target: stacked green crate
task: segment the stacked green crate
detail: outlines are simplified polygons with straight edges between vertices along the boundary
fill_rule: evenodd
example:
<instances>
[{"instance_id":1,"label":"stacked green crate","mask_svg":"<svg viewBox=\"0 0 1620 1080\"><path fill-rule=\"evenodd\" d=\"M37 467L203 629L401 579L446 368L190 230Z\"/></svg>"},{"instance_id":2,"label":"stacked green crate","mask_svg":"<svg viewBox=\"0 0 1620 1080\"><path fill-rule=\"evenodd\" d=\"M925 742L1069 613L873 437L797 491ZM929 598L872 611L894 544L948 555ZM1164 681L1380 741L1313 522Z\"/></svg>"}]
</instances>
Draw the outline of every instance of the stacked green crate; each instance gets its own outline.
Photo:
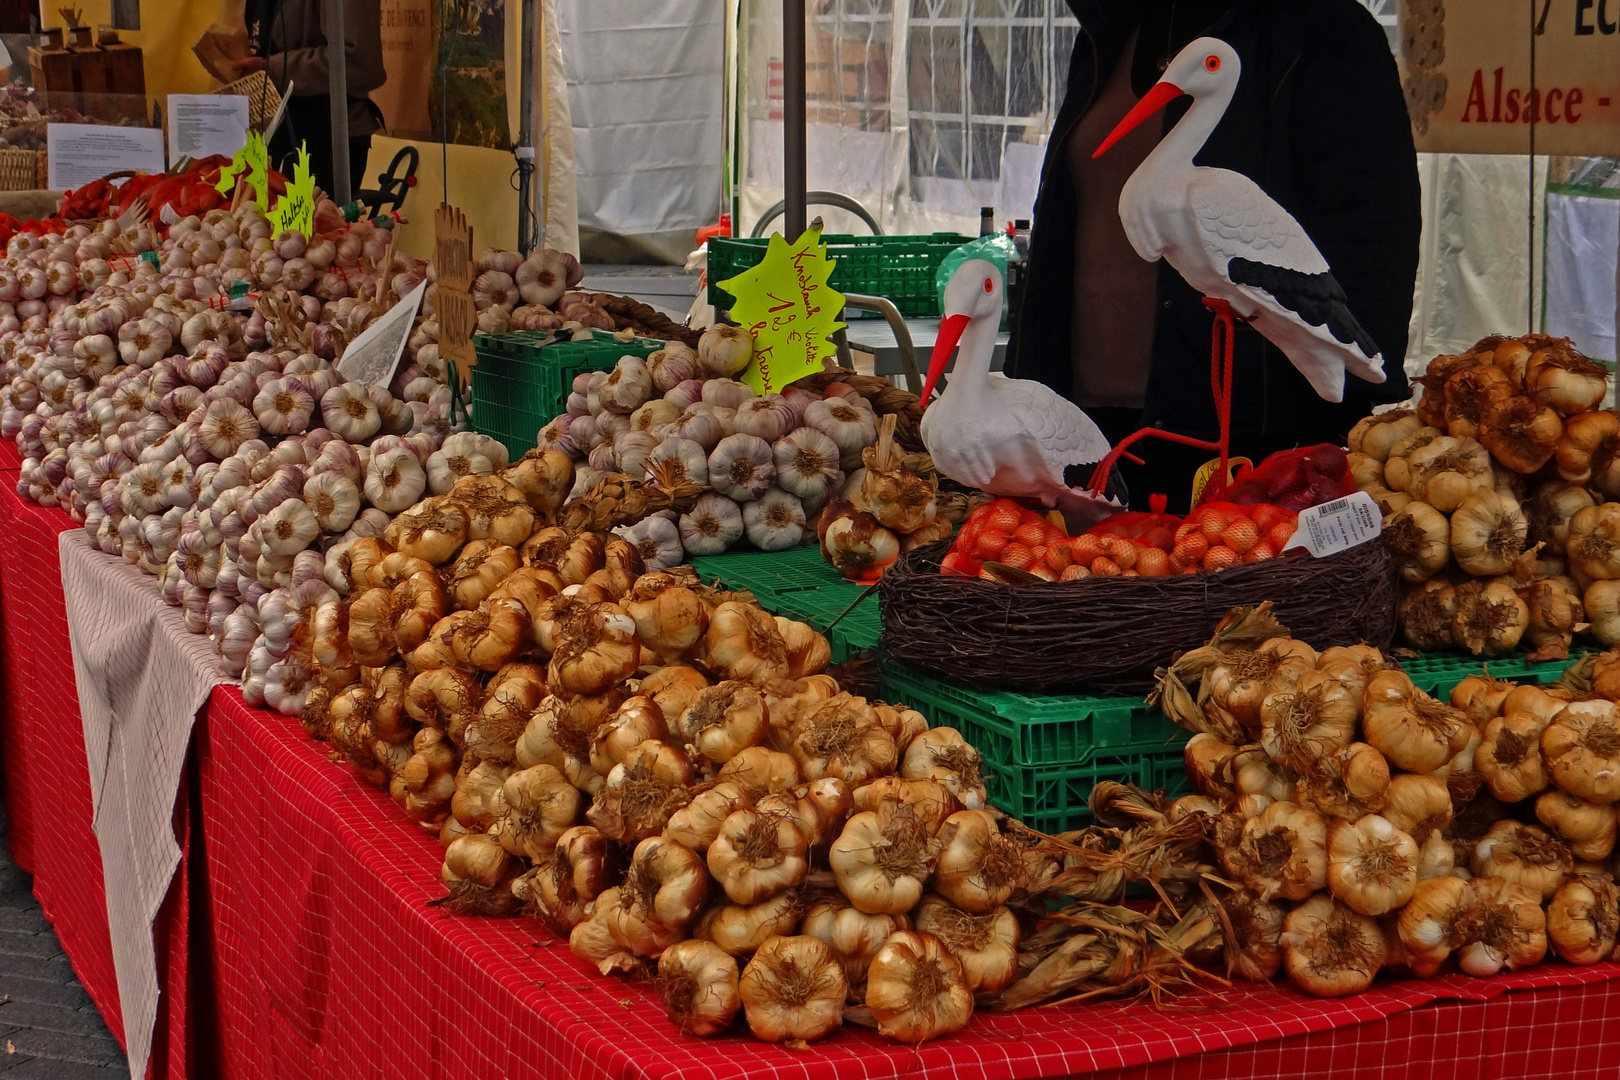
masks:
<instances>
[{"instance_id":1,"label":"stacked green crate","mask_svg":"<svg viewBox=\"0 0 1620 1080\"><path fill-rule=\"evenodd\" d=\"M1455 686L1469 675L1488 674L1495 678L1518 683L1543 684L1553 682L1561 677L1573 659L1530 662L1522 652L1495 659L1476 658L1463 653L1433 652L1396 660L1418 688L1438 697L1447 698Z\"/></svg>"},{"instance_id":2,"label":"stacked green crate","mask_svg":"<svg viewBox=\"0 0 1620 1080\"><path fill-rule=\"evenodd\" d=\"M513 460L534 447L538 430L565 409L575 376L584 372L611 370L623 355L645 357L664 346L662 340L642 338L622 343L603 333L585 341L567 341L541 345L552 335L547 331L522 331L501 335L478 335L473 338L478 361L472 372L472 428L503 442Z\"/></svg>"},{"instance_id":3,"label":"stacked green crate","mask_svg":"<svg viewBox=\"0 0 1620 1080\"><path fill-rule=\"evenodd\" d=\"M876 647L881 629L876 594L863 586L846 581L824 562L817 545L809 545L782 552L739 551L718 556L692 558L691 563L704 581L720 581L727 589L751 592L768 612L803 621L827 636L835 663Z\"/></svg>"},{"instance_id":4,"label":"stacked green crate","mask_svg":"<svg viewBox=\"0 0 1620 1080\"><path fill-rule=\"evenodd\" d=\"M1049 833L1079 828L1092 821L1086 802L1095 783L1109 779L1176 796L1189 792L1181 751L1190 734L1139 698L1041 695L991 689L929 675L890 661L882 669L883 698L915 707L935 726L952 726L981 753L990 801L1032 827Z\"/></svg>"},{"instance_id":5,"label":"stacked green crate","mask_svg":"<svg viewBox=\"0 0 1620 1080\"><path fill-rule=\"evenodd\" d=\"M875 236L828 234L821 237L835 266L828 283L834 290L881 296L892 301L903 316L910 318L939 317L935 274L947 255L973 238L955 233L943 232L925 235ZM735 298L718 284L759 264L765 256L769 238L743 238L715 237L708 242L707 271L709 302L719 310L730 310Z\"/></svg>"}]
</instances>

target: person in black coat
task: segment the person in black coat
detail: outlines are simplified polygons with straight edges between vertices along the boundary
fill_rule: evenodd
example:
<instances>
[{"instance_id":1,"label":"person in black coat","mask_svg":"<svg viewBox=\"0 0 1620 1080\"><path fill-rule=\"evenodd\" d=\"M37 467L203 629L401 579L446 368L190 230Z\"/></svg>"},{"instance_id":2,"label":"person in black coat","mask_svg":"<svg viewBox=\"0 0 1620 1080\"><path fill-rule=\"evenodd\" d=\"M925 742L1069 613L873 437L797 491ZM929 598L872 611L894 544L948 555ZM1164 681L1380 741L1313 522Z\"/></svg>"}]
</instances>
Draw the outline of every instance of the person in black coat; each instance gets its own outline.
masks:
<instances>
[{"instance_id":1,"label":"person in black coat","mask_svg":"<svg viewBox=\"0 0 1620 1080\"><path fill-rule=\"evenodd\" d=\"M1113 442L1148 424L1206 440L1219 437L1210 379L1211 314L1179 274L1164 261L1150 267L1129 246L1117 217L1118 194L1127 176L1185 111L1188 98L1171 104L1162 125L1147 123L1099 160L1090 153L1189 41L1205 34L1227 41L1239 54L1243 67L1233 101L1194 163L1233 170L1254 180L1298 220L1323 254L1348 297L1350 309L1382 349L1386 382L1374 385L1347 375L1343 403L1324 402L1278 349L1248 326L1238 326L1232 411L1232 453L1258 460L1278 449L1324 442L1342 443L1350 427L1376 404L1401 400L1410 394L1403 367L1418 259L1421 217L1416 155L1396 66L1383 29L1356 0L1067 0L1080 23L1064 99L1046 153L1030 242L1027 285L1013 324L1006 373L1040 381L1080 404ZM1168 494L1172 508L1187 506L1194 471L1213 454L1149 439L1133 446L1147 464L1122 466L1134 505L1144 509L1150 493Z\"/></svg>"}]
</instances>

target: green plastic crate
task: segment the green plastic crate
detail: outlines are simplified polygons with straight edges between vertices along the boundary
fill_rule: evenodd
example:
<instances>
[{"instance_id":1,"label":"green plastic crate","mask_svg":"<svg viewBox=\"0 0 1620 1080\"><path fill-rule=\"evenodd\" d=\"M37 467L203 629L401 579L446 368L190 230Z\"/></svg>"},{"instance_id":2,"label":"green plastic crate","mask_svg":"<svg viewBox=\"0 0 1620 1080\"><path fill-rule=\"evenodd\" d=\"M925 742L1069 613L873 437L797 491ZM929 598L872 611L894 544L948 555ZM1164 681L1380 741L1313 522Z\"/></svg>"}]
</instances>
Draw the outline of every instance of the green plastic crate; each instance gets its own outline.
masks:
<instances>
[{"instance_id":1,"label":"green plastic crate","mask_svg":"<svg viewBox=\"0 0 1620 1080\"><path fill-rule=\"evenodd\" d=\"M930 676L891 661L882 667L883 698L917 708L933 725L954 727L982 754L990 802L1037 829L1050 832L1082 827L1092 820L1086 803L1094 784L1105 780L1132 783L1149 790L1162 789L1174 797L1189 791L1181 750L1190 734L1138 698L1034 695L978 688L965 683Z\"/></svg>"},{"instance_id":2,"label":"green plastic crate","mask_svg":"<svg viewBox=\"0 0 1620 1080\"><path fill-rule=\"evenodd\" d=\"M534 447L538 430L565 409L575 376L583 372L610 370L624 354L645 357L664 346L662 340L641 338L625 344L605 335L588 341L559 342L541 347L537 344L549 335L540 331L521 331L502 335L475 335L473 344L479 360L472 373L472 427L503 442L513 460Z\"/></svg>"},{"instance_id":3,"label":"green plastic crate","mask_svg":"<svg viewBox=\"0 0 1620 1080\"><path fill-rule=\"evenodd\" d=\"M1453 688L1467 676L1487 672L1495 678L1518 683L1545 684L1558 680L1580 654L1568 659L1530 663L1522 653L1495 659L1486 659L1459 652L1430 652L1414 657L1396 659L1418 688L1437 697L1448 698Z\"/></svg>"},{"instance_id":4,"label":"green plastic crate","mask_svg":"<svg viewBox=\"0 0 1620 1080\"><path fill-rule=\"evenodd\" d=\"M974 238L955 233L940 232L926 235L882 236L824 235L828 256L837 261L828 283L834 290L883 296L893 302L903 316L913 318L936 317L940 314L934 275L948 254ZM769 238L739 238L717 237L709 239L707 251L707 279L709 283L709 302L719 310L731 309L735 298L718 284L762 262Z\"/></svg>"},{"instance_id":5,"label":"green plastic crate","mask_svg":"<svg viewBox=\"0 0 1620 1080\"><path fill-rule=\"evenodd\" d=\"M728 589L751 592L767 612L800 620L827 635L834 663L877 646L881 625L875 592L861 599L866 587L846 581L822 559L818 545L812 544L782 552L739 551L717 556L692 558L691 563L704 581L718 581ZM845 616L844 612L859 600L859 605Z\"/></svg>"}]
</instances>

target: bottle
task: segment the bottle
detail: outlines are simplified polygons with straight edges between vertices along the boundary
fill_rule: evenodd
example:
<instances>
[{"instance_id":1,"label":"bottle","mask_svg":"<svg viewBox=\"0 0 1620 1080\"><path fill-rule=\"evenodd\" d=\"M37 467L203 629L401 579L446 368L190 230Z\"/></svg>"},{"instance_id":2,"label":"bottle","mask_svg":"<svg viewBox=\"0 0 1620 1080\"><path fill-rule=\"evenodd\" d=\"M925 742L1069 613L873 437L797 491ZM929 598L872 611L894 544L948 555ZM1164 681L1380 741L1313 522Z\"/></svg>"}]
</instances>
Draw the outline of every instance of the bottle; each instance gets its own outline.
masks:
<instances>
[{"instance_id":1,"label":"bottle","mask_svg":"<svg viewBox=\"0 0 1620 1080\"><path fill-rule=\"evenodd\" d=\"M996 230L995 223L995 211L993 206L981 207L979 234L980 238L994 234Z\"/></svg>"},{"instance_id":2,"label":"bottle","mask_svg":"<svg viewBox=\"0 0 1620 1080\"><path fill-rule=\"evenodd\" d=\"M1013 224L1013 228L1011 238L1018 252L1021 259L1028 259L1030 224L1029 219L1016 219Z\"/></svg>"}]
</instances>

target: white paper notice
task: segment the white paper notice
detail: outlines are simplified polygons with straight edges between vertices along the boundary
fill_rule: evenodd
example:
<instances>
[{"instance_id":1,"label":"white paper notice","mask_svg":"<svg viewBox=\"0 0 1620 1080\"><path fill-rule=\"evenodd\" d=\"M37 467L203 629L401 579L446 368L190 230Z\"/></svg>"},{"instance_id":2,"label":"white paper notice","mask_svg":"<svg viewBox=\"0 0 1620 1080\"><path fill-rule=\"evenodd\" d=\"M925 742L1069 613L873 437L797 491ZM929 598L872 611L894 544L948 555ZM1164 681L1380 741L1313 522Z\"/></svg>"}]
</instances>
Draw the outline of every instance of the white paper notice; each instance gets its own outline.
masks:
<instances>
[{"instance_id":1,"label":"white paper notice","mask_svg":"<svg viewBox=\"0 0 1620 1080\"><path fill-rule=\"evenodd\" d=\"M409 339L414 318L425 292L425 281L414 288L406 297L377 319L348 345L336 367L345 379L360 382L368 386L387 386L393 379L398 362Z\"/></svg>"},{"instance_id":2,"label":"white paper notice","mask_svg":"<svg viewBox=\"0 0 1620 1080\"><path fill-rule=\"evenodd\" d=\"M187 156L198 159L217 154L232 158L245 143L249 122L249 99L242 95L211 94L195 95L169 94L168 101L170 162L176 162Z\"/></svg>"},{"instance_id":3,"label":"white paper notice","mask_svg":"<svg viewBox=\"0 0 1620 1080\"><path fill-rule=\"evenodd\" d=\"M163 130L136 127L50 123L47 128L49 168L48 184L53 191L72 189L115 172L130 170L157 173L166 170Z\"/></svg>"},{"instance_id":4,"label":"white paper notice","mask_svg":"<svg viewBox=\"0 0 1620 1080\"><path fill-rule=\"evenodd\" d=\"M1299 514L1297 530L1283 550L1304 547L1316 558L1333 555L1375 538L1381 534L1382 514L1376 501L1367 492L1358 492L1353 495L1305 510Z\"/></svg>"}]
</instances>

